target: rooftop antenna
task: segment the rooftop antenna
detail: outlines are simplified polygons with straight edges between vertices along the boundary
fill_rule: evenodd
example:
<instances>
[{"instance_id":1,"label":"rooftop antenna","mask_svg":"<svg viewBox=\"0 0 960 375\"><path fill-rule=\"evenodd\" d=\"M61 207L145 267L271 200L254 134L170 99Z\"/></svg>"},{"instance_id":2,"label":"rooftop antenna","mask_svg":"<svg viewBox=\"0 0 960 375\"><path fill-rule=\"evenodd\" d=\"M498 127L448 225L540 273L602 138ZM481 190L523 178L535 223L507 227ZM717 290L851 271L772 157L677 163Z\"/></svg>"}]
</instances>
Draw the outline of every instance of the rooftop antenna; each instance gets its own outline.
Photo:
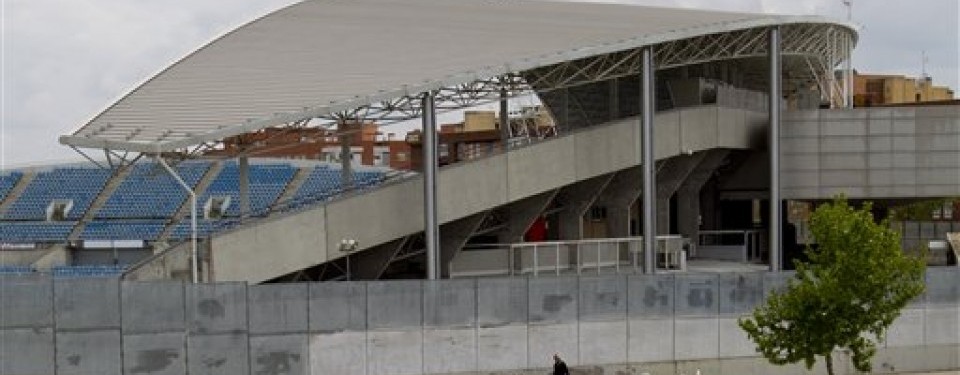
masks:
<instances>
[{"instance_id":1,"label":"rooftop antenna","mask_svg":"<svg viewBox=\"0 0 960 375\"><path fill-rule=\"evenodd\" d=\"M842 0L843 5L846 6L847 10L847 19L848 21L852 21L852 5L853 7L852 1L854 0Z\"/></svg>"}]
</instances>

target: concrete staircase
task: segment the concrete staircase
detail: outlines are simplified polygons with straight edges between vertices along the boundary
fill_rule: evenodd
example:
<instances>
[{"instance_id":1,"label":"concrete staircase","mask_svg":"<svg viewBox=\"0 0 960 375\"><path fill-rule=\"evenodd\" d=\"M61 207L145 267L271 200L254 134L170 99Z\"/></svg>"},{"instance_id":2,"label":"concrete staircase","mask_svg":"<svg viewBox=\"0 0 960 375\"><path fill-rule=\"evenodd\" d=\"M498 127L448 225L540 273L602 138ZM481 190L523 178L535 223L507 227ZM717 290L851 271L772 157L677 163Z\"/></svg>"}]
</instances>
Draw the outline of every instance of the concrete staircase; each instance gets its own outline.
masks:
<instances>
[{"instance_id":1,"label":"concrete staircase","mask_svg":"<svg viewBox=\"0 0 960 375\"><path fill-rule=\"evenodd\" d=\"M0 201L0 218L4 215L10 205L20 197L27 187L34 179L36 176L36 172L32 171L24 171L23 175L17 183L5 198L3 201Z\"/></svg>"},{"instance_id":2,"label":"concrete staircase","mask_svg":"<svg viewBox=\"0 0 960 375\"><path fill-rule=\"evenodd\" d=\"M272 204L271 209L277 208L278 205L293 198L310 174L315 169L312 167L300 167L276 201Z\"/></svg>"},{"instance_id":3,"label":"concrete staircase","mask_svg":"<svg viewBox=\"0 0 960 375\"><path fill-rule=\"evenodd\" d=\"M220 173L223 168L223 163L219 162L213 162L210 167L194 188L194 191L198 198L202 195ZM176 226L185 216L189 215L191 206L189 194L181 206L173 216L170 221L158 237L158 240L166 240ZM197 201L198 208L203 206L204 202Z\"/></svg>"},{"instance_id":4,"label":"concrete staircase","mask_svg":"<svg viewBox=\"0 0 960 375\"><path fill-rule=\"evenodd\" d=\"M96 214L113 194L121 184L133 170L133 166L125 166L117 168L105 186L100 192L68 237L69 240L78 240L85 227L85 224L93 220Z\"/></svg>"}]
</instances>

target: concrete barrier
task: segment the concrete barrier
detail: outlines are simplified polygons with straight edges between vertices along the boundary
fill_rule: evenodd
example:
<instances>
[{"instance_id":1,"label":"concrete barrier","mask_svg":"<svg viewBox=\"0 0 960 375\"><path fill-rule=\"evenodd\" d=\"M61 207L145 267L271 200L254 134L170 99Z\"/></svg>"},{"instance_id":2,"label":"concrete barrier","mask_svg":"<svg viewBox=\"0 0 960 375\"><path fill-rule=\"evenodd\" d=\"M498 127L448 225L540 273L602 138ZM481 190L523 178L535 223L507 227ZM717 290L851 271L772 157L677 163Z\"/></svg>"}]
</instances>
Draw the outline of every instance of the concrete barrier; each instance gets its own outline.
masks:
<instances>
[{"instance_id":1,"label":"concrete barrier","mask_svg":"<svg viewBox=\"0 0 960 375\"><path fill-rule=\"evenodd\" d=\"M802 366L774 368L758 357L754 345L736 323L773 291L784 289L791 274L745 273L584 276L580 277L500 278L255 285L236 283L187 285L177 282L120 282L109 280L4 279L0 287L4 293L0 323L0 371L3 375L62 374L292 374L303 375L446 374L480 372L492 374L544 373L555 352L584 374L617 373L676 374L680 373L727 374L806 373ZM960 347L960 268L929 269L926 293L901 313L880 343L874 365L877 372L953 370L960 368L955 354ZM838 372L853 373L846 354L837 352Z\"/></svg>"}]
</instances>

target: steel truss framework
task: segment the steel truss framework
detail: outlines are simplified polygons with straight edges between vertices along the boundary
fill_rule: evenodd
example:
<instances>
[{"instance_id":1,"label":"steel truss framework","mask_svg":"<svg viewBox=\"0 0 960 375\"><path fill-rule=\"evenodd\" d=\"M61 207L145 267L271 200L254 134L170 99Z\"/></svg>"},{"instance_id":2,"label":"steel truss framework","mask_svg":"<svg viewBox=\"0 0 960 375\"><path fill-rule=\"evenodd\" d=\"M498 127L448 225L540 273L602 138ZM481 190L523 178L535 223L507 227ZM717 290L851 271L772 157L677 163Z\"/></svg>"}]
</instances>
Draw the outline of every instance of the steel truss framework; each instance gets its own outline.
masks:
<instances>
[{"instance_id":1,"label":"steel truss framework","mask_svg":"<svg viewBox=\"0 0 960 375\"><path fill-rule=\"evenodd\" d=\"M625 77L639 75L642 64L640 48L636 48L564 62L534 69L481 79L450 87L441 87L435 91L437 112L442 113L500 101L504 90L509 98L537 95L578 86ZM834 76L833 69L850 56L844 42L854 38L852 31L842 26L832 24L800 23L780 26L785 69L784 86L786 91L815 85L823 98L835 105L842 103L841 84ZM659 44L654 47L654 58L657 69L661 70L724 61L758 59L762 62L767 53L767 26L734 31L703 35ZM421 118L422 94L412 94L385 101L377 102L350 110L312 118L307 118L273 127L283 129L277 136L315 127L331 128L337 123L347 121L371 121L384 125ZM203 143L179 151L179 158L192 156L222 147L221 141ZM110 152L111 165L121 165L135 161L136 153L120 154ZM250 149L244 153L253 154L264 150ZM338 135L332 132L324 136Z\"/></svg>"}]
</instances>

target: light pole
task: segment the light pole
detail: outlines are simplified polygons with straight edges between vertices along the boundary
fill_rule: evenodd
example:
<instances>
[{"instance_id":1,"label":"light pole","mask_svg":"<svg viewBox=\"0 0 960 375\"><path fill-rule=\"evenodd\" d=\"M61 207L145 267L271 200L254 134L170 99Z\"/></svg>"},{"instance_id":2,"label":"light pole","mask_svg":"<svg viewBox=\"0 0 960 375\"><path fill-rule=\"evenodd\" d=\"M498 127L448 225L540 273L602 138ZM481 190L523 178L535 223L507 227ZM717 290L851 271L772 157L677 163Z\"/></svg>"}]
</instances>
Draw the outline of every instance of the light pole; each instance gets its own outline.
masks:
<instances>
[{"instance_id":1,"label":"light pole","mask_svg":"<svg viewBox=\"0 0 960 375\"><path fill-rule=\"evenodd\" d=\"M355 251L358 247L358 242L354 239L342 239L339 245L339 250L345 254L346 264L346 277L347 281L351 281L350 256L351 252Z\"/></svg>"}]
</instances>

